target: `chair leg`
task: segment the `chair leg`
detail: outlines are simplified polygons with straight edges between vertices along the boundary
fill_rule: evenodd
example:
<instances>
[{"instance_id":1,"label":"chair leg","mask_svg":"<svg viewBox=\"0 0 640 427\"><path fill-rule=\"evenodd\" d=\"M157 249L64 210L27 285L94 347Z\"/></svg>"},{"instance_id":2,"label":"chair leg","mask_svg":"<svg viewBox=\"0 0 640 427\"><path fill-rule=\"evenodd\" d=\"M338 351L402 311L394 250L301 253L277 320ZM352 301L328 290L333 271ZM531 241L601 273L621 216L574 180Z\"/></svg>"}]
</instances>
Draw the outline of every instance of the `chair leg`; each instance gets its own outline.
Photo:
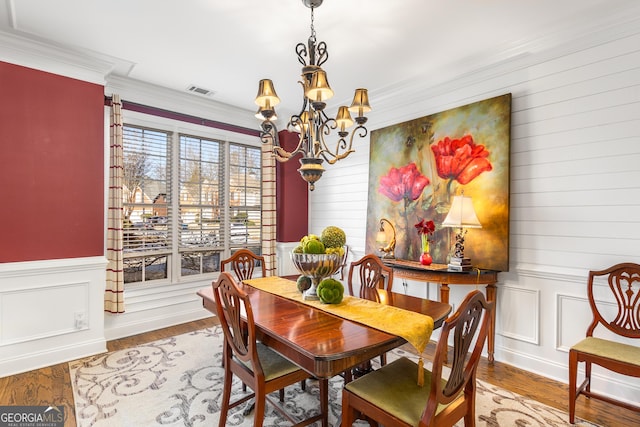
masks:
<instances>
[{"instance_id":1,"label":"chair leg","mask_svg":"<svg viewBox=\"0 0 640 427\"><path fill-rule=\"evenodd\" d=\"M261 390L260 394L256 389L255 403L254 414L254 427L262 427L264 419L265 410L266 404L266 399L264 394L264 390ZM281 391L282 393L282 388Z\"/></svg>"},{"instance_id":2,"label":"chair leg","mask_svg":"<svg viewBox=\"0 0 640 427\"><path fill-rule=\"evenodd\" d=\"M476 394L475 389L472 393L466 397L467 403L467 409L464 416L464 427L475 427L476 423L475 408L475 398Z\"/></svg>"},{"instance_id":3,"label":"chair leg","mask_svg":"<svg viewBox=\"0 0 640 427\"><path fill-rule=\"evenodd\" d=\"M592 363L589 361L585 361L585 377L587 381L585 390L587 391L585 392L590 392L591 378L591 373Z\"/></svg>"},{"instance_id":4,"label":"chair leg","mask_svg":"<svg viewBox=\"0 0 640 427\"><path fill-rule=\"evenodd\" d=\"M302 390L305 391L306 391L306 380L301 380L300 385Z\"/></svg>"},{"instance_id":5,"label":"chair leg","mask_svg":"<svg viewBox=\"0 0 640 427\"><path fill-rule=\"evenodd\" d=\"M219 427L225 427L229 409L231 396L232 376L230 371L225 370L225 373L223 389L222 405L220 413L219 423Z\"/></svg>"},{"instance_id":6,"label":"chair leg","mask_svg":"<svg viewBox=\"0 0 640 427\"><path fill-rule=\"evenodd\" d=\"M285 393L284 392L284 388L281 388L279 391L279 400L280 402L284 402Z\"/></svg>"},{"instance_id":7,"label":"chair leg","mask_svg":"<svg viewBox=\"0 0 640 427\"><path fill-rule=\"evenodd\" d=\"M356 412L354 408L349 405L349 393L343 390L342 395L342 418L341 427L351 427L355 421L356 417Z\"/></svg>"},{"instance_id":8,"label":"chair leg","mask_svg":"<svg viewBox=\"0 0 640 427\"><path fill-rule=\"evenodd\" d=\"M577 354L574 350L570 350L569 355L569 422L574 425L575 417L576 396L577 378Z\"/></svg>"}]
</instances>

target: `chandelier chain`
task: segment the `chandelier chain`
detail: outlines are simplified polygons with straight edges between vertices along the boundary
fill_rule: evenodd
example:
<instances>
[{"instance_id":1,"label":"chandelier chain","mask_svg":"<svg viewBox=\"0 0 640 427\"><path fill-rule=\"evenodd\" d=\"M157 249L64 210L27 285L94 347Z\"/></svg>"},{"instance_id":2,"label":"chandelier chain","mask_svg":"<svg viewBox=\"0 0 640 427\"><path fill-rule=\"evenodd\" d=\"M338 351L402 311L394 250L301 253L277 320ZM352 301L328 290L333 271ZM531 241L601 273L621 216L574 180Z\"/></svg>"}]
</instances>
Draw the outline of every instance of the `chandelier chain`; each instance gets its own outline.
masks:
<instances>
[{"instance_id":1,"label":"chandelier chain","mask_svg":"<svg viewBox=\"0 0 640 427\"><path fill-rule=\"evenodd\" d=\"M314 24L314 6L310 7L311 11L311 20L310 24L311 36L310 36L313 40L314 42L316 39L316 34Z\"/></svg>"}]
</instances>

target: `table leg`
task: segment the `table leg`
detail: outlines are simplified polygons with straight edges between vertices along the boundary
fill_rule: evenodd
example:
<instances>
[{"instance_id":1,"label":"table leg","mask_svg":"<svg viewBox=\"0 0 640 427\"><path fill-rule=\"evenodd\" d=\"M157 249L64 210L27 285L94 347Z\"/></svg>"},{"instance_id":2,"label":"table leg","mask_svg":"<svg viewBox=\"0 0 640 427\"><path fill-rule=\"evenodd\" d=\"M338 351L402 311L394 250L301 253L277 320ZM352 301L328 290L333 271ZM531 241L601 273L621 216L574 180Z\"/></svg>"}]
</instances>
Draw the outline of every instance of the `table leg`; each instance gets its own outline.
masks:
<instances>
[{"instance_id":1,"label":"table leg","mask_svg":"<svg viewBox=\"0 0 640 427\"><path fill-rule=\"evenodd\" d=\"M329 427L328 418L328 390L329 392L328 381L330 381L326 378L319 378L320 398L320 408L322 416L322 427Z\"/></svg>"},{"instance_id":2,"label":"table leg","mask_svg":"<svg viewBox=\"0 0 640 427\"><path fill-rule=\"evenodd\" d=\"M487 300L494 303L494 309L492 313L489 325L488 338L488 360L490 364L494 362L495 332L495 323L497 307L497 303L496 299L497 293L495 284L488 284L486 287Z\"/></svg>"}]
</instances>

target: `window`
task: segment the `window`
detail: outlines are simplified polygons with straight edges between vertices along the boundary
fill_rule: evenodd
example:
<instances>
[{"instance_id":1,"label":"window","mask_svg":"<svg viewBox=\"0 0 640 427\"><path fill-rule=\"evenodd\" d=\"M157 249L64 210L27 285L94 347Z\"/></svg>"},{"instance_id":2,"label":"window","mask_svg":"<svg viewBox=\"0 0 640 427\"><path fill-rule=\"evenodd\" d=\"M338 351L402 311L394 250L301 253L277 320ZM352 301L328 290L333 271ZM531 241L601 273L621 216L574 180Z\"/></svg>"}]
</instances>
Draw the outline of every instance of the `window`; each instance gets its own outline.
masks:
<instances>
[{"instance_id":1,"label":"window","mask_svg":"<svg viewBox=\"0 0 640 427\"><path fill-rule=\"evenodd\" d=\"M143 283L160 280L178 282L184 278L196 278L219 271L220 259L241 246L261 254L261 149L257 147L175 132L171 132L129 125L123 127L124 175L124 245L125 283Z\"/></svg>"}]
</instances>

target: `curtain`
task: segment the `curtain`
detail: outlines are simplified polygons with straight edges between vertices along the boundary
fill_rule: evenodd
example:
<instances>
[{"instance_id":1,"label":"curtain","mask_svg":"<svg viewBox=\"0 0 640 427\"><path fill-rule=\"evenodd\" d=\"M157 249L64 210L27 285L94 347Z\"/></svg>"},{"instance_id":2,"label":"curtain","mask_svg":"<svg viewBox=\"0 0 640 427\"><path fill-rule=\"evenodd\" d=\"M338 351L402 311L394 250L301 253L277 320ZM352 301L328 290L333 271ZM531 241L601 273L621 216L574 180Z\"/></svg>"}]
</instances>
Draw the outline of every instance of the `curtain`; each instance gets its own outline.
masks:
<instances>
[{"instance_id":1,"label":"curtain","mask_svg":"<svg viewBox=\"0 0 640 427\"><path fill-rule=\"evenodd\" d=\"M262 144L262 254L265 259L267 276L277 276L276 250L276 161L273 152L273 144L270 142Z\"/></svg>"},{"instance_id":2,"label":"curtain","mask_svg":"<svg viewBox=\"0 0 640 427\"><path fill-rule=\"evenodd\" d=\"M121 313L125 312L124 300L123 255L123 197L122 193L123 171L123 144L121 107L122 107L119 95L112 95L112 101L110 119L110 153L107 227L107 258L108 262L106 274L106 288L104 302L104 311L111 313Z\"/></svg>"}]
</instances>

